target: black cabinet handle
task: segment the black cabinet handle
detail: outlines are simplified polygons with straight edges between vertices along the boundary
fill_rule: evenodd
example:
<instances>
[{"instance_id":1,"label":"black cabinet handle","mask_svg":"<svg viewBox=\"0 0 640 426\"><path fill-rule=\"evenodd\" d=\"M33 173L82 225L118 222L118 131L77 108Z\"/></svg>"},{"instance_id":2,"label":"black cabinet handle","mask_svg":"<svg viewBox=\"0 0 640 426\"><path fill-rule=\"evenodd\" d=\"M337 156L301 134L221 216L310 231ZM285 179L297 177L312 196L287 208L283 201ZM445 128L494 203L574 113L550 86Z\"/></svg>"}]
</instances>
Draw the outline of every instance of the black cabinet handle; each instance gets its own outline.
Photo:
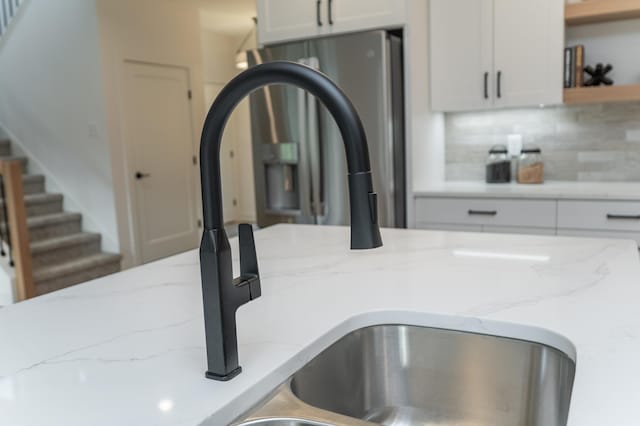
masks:
<instances>
[{"instance_id":1,"label":"black cabinet handle","mask_svg":"<svg viewBox=\"0 0 640 426\"><path fill-rule=\"evenodd\" d=\"M640 215L629 215L611 214L607 214L607 219L612 220L640 220Z\"/></svg>"},{"instance_id":2,"label":"black cabinet handle","mask_svg":"<svg viewBox=\"0 0 640 426\"><path fill-rule=\"evenodd\" d=\"M490 211L480 210L468 210L468 215L476 215L491 216L495 216L497 215L497 211L495 210Z\"/></svg>"},{"instance_id":3,"label":"black cabinet handle","mask_svg":"<svg viewBox=\"0 0 640 426\"><path fill-rule=\"evenodd\" d=\"M332 10L332 1L334 0L328 0L328 19L329 25L333 25Z\"/></svg>"},{"instance_id":4,"label":"black cabinet handle","mask_svg":"<svg viewBox=\"0 0 640 426\"><path fill-rule=\"evenodd\" d=\"M321 18L321 0L317 0L316 5L317 20L317 24L318 26L322 26L323 24Z\"/></svg>"},{"instance_id":5,"label":"black cabinet handle","mask_svg":"<svg viewBox=\"0 0 640 426\"><path fill-rule=\"evenodd\" d=\"M497 73L497 98L501 98L501 79L502 73L503 72L499 71Z\"/></svg>"},{"instance_id":6,"label":"black cabinet handle","mask_svg":"<svg viewBox=\"0 0 640 426\"><path fill-rule=\"evenodd\" d=\"M489 98L488 87L488 80L489 74L490 73L486 72L484 74L484 98L487 99Z\"/></svg>"},{"instance_id":7,"label":"black cabinet handle","mask_svg":"<svg viewBox=\"0 0 640 426\"><path fill-rule=\"evenodd\" d=\"M139 171L138 170L135 174L135 178L139 180L144 179L142 178L150 177L150 174L148 173L143 173Z\"/></svg>"}]
</instances>

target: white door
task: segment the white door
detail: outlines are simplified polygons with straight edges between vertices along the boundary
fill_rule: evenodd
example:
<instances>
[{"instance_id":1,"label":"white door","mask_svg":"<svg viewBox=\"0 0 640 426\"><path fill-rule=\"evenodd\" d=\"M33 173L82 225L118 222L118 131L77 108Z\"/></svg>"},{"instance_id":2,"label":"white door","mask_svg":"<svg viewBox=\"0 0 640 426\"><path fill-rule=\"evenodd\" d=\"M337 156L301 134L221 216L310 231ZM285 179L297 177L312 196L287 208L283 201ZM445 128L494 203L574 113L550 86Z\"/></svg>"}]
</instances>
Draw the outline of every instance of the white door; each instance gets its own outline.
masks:
<instances>
[{"instance_id":1,"label":"white door","mask_svg":"<svg viewBox=\"0 0 640 426\"><path fill-rule=\"evenodd\" d=\"M237 176L239 171L237 166L235 145L236 135L236 126L237 116L234 111L227 123L224 131L223 138L220 150L222 187L223 199L223 218L225 223L238 222L239 200L239 186ZM206 110L208 112L213 102L225 85L212 82L205 84L205 104Z\"/></svg>"},{"instance_id":2,"label":"white door","mask_svg":"<svg viewBox=\"0 0 640 426\"><path fill-rule=\"evenodd\" d=\"M512 107L562 103L563 77L564 20L564 0L495 0L495 73L496 94L495 106L500 107Z\"/></svg>"},{"instance_id":3,"label":"white door","mask_svg":"<svg viewBox=\"0 0 640 426\"><path fill-rule=\"evenodd\" d=\"M327 0L257 0L258 34L258 39L261 44L307 38L316 36L327 28L325 4Z\"/></svg>"},{"instance_id":4,"label":"white door","mask_svg":"<svg viewBox=\"0 0 640 426\"><path fill-rule=\"evenodd\" d=\"M126 62L125 67L126 71L124 117L130 179L132 190L138 253L141 261L146 262L195 248L198 244L198 231L196 215L196 191L193 136L191 124L191 113L188 71L184 68Z\"/></svg>"},{"instance_id":5,"label":"white door","mask_svg":"<svg viewBox=\"0 0 640 426\"><path fill-rule=\"evenodd\" d=\"M359 31L369 29L404 25L406 21L405 4L405 0L324 0L327 10L327 21L332 32L336 32Z\"/></svg>"},{"instance_id":6,"label":"white door","mask_svg":"<svg viewBox=\"0 0 640 426\"><path fill-rule=\"evenodd\" d=\"M430 0L430 38L431 104L433 110L443 111L479 110L493 107L493 0Z\"/></svg>"}]
</instances>

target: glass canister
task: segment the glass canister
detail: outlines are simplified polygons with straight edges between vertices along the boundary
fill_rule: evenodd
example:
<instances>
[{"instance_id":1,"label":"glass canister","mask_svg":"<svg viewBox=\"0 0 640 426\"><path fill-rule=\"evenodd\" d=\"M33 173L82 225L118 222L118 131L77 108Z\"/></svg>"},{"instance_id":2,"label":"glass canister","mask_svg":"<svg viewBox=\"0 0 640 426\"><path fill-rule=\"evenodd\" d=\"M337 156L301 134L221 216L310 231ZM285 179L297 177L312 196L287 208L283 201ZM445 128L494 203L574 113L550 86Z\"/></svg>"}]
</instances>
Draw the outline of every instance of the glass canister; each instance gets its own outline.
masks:
<instances>
[{"instance_id":1,"label":"glass canister","mask_svg":"<svg viewBox=\"0 0 640 426\"><path fill-rule=\"evenodd\" d=\"M508 183L511 179L511 162L508 153L507 147L503 145L495 145L490 149L486 164L486 183Z\"/></svg>"},{"instance_id":2,"label":"glass canister","mask_svg":"<svg viewBox=\"0 0 640 426\"><path fill-rule=\"evenodd\" d=\"M540 148L532 145L522 148L518 161L518 166L517 179L518 183L529 184L539 184L544 182L544 165Z\"/></svg>"}]
</instances>

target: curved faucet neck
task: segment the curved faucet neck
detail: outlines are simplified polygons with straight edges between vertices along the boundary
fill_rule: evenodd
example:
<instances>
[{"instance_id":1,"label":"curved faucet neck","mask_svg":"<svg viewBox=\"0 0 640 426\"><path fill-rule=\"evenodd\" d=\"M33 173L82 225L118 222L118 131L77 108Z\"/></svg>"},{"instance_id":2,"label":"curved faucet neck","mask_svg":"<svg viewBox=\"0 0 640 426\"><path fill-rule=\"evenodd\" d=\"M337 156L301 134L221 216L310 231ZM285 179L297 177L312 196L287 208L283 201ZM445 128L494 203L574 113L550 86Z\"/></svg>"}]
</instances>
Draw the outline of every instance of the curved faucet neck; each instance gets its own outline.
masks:
<instances>
[{"instance_id":1,"label":"curved faucet neck","mask_svg":"<svg viewBox=\"0 0 640 426\"><path fill-rule=\"evenodd\" d=\"M306 90L317 97L325 105L336 121L344 142L349 174L365 173L370 172L369 154L364 129L355 108L340 88L325 76L312 68L292 62L272 62L252 67L235 78L219 93L206 118L201 139L200 152L202 189L205 229L218 229L223 226L220 160L220 147L224 128L233 110L242 99L255 90L267 85L288 83Z\"/></svg>"}]
</instances>

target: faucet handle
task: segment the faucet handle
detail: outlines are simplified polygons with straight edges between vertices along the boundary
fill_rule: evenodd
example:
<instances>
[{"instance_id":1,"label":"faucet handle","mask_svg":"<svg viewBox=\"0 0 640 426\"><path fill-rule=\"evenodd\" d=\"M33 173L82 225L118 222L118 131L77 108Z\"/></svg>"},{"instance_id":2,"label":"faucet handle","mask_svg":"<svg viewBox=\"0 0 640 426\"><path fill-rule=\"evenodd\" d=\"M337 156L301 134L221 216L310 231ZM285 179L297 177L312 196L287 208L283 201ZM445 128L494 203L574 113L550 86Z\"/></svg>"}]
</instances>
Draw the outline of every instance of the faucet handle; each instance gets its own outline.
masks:
<instances>
[{"instance_id":1,"label":"faucet handle","mask_svg":"<svg viewBox=\"0 0 640 426\"><path fill-rule=\"evenodd\" d=\"M261 289L258 265L252 226L249 224L239 224L239 235L240 267L240 280L244 281L243 285L249 285L250 299L252 300L261 296Z\"/></svg>"}]
</instances>

